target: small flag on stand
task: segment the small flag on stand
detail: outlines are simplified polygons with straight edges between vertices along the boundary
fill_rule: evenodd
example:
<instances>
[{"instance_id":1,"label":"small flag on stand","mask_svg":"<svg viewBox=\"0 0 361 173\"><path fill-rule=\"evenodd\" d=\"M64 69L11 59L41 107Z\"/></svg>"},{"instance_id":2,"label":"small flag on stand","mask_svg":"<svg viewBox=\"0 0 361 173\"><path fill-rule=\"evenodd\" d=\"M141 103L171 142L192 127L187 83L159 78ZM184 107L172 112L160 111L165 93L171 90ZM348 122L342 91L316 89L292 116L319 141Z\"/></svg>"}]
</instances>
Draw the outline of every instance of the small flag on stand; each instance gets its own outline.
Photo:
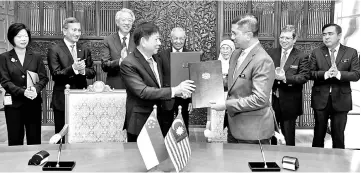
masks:
<instances>
[{"instance_id":1,"label":"small flag on stand","mask_svg":"<svg viewBox=\"0 0 361 173\"><path fill-rule=\"evenodd\" d=\"M171 127L168 132L165 138L165 142L166 148L177 173L181 171L187 164L191 155L191 150L189 142L189 140L187 132L181 113L181 106L179 106L179 109L178 114L176 118L173 122Z\"/></svg>"},{"instance_id":2,"label":"small flag on stand","mask_svg":"<svg viewBox=\"0 0 361 173\"><path fill-rule=\"evenodd\" d=\"M154 108L143 127L137 139L137 145L147 169L148 170L152 168L168 158L168 156L166 148L164 142L164 138L162 134L158 120L156 114L157 106L152 107Z\"/></svg>"}]
</instances>

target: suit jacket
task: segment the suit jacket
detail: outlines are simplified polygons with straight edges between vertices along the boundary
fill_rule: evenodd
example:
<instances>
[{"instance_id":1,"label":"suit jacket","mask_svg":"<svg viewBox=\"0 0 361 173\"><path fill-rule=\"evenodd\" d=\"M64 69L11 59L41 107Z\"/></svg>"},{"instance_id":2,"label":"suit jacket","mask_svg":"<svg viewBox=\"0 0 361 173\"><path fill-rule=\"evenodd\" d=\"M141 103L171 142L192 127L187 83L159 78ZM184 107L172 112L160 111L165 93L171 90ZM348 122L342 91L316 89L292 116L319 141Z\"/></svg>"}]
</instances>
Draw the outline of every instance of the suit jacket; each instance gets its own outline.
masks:
<instances>
[{"instance_id":1,"label":"suit jacket","mask_svg":"<svg viewBox=\"0 0 361 173\"><path fill-rule=\"evenodd\" d=\"M117 32L106 37L103 41L105 45L105 49L102 49L101 56L102 57L101 62L102 62L101 66L104 72L107 72L106 84L110 86L111 88L120 89L125 89L125 87L122 80L120 76L120 69L119 62L121 55L121 41L118 32ZM128 47L127 52L128 55L133 52L136 47L133 38L131 34Z\"/></svg>"},{"instance_id":2,"label":"suit jacket","mask_svg":"<svg viewBox=\"0 0 361 173\"><path fill-rule=\"evenodd\" d=\"M171 99L171 87L160 87L152 70L146 60L137 48L123 60L120 67L120 73L126 87L127 96L126 107L126 115L124 128L127 129L127 132L136 135L140 134L139 133L153 109L153 105L157 105L158 110L158 114L161 113L162 108L161 103L163 100L167 100ZM163 83L162 68L160 67L162 63L160 59L156 56L152 56L157 63L159 75L160 82Z\"/></svg>"},{"instance_id":3,"label":"suit jacket","mask_svg":"<svg viewBox=\"0 0 361 173\"><path fill-rule=\"evenodd\" d=\"M352 48L346 46L340 45L337 55L336 60L336 65L341 74L340 80L333 78L325 80L324 77L325 72L329 70L331 66L330 54L328 48L324 45L319 48L313 50L310 58L310 62L311 80L314 80L314 84L312 88L311 101L311 107L317 110L321 110L325 108L327 104L330 92L330 88L332 88L331 96L332 98L332 104L333 108L337 111L348 111L352 109L352 101L351 94L350 81L358 81L360 77L360 64L358 55L356 50Z\"/></svg>"},{"instance_id":4,"label":"suit jacket","mask_svg":"<svg viewBox=\"0 0 361 173\"><path fill-rule=\"evenodd\" d=\"M79 74L75 74L74 69L73 71L72 65L74 61L70 52L63 39L60 43L53 46L48 50L48 54L47 56L49 68L52 78L54 82L52 98L51 107L60 111L64 111L65 107L65 97L64 93L65 85L69 84L71 89L82 89L87 87L87 83L86 79L91 79L95 77L96 73L93 67L93 62L91 57L91 53L89 49L81 46L80 44L76 43L77 55L80 60L85 60L86 67L85 70L85 75Z\"/></svg>"},{"instance_id":5,"label":"suit jacket","mask_svg":"<svg viewBox=\"0 0 361 173\"><path fill-rule=\"evenodd\" d=\"M290 53L286 62L284 68L286 79L286 83L279 80L275 80L273 86L273 92L275 93L278 88L279 95L279 101L281 106L280 108L282 113L282 117L279 117L283 120L292 120L296 119L299 115L303 114L303 110L302 103L303 101L302 96L303 84L306 83L309 77L309 62L308 55L297 49L293 48ZM269 51L269 54L273 60L275 67L280 67L281 56L282 48L276 48Z\"/></svg>"},{"instance_id":6,"label":"suit jacket","mask_svg":"<svg viewBox=\"0 0 361 173\"><path fill-rule=\"evenodd\" d=\"M231 56L230 63L228 82L228 94L226 102L228 125L232 135L237 139L248 140L269 139L274 133L274 126L273 111L270 104L270 98L272 86L275 78L275 69L274 64L271 58L259 43L251 50L239 68L235 71L237 61L242 51L239 49L235 50Z\"/></svg>"},{"instance_id":7,"label":"suit jacket","mask_svg":"<svg viewBox=\"0 0 361 173\"><path fill-rule=\"evenodd\" d=\"M159 53L158 55L162 62L161 66L163 71L163 87L171 87L171 83L170 66L170 55L172 51L172 48L169 48ZM175 98L170 99L172 100L168 100L164 101L163 105L165 110L172 110L173 106L174 108ZM184 99L183 105L187 104L186 110L187 108L188 110L188 105L191 101L191 98L187 98L189 99ZM189 52L189 50L184 48L183 47L183 52Z\"/></svg>"},{"instance_id":8,"label":"suit jacket","mask_svg":"<svg viewBox=\"0 0 361 173\"><path fill-rule=\"evenodd\" d=\"M2 87L5 89L6 93L10 94L12 98L12 105L9 106L17 108L24 104L32 103L36 103L41 104L42 101L41 96L41 92L48 82L49 81L42 58L40 54L34 53L27 49L26 52L24 62L22 66L20 62L16 53L14 49L11 50L0 55L0 75L1 73L0 79ZM29 99L23 95L27 87L27 71L29 71L37 73L39 77L39 80L34 86L36 89L38 96L33 100Z\"/></svg>"}]
</instances>

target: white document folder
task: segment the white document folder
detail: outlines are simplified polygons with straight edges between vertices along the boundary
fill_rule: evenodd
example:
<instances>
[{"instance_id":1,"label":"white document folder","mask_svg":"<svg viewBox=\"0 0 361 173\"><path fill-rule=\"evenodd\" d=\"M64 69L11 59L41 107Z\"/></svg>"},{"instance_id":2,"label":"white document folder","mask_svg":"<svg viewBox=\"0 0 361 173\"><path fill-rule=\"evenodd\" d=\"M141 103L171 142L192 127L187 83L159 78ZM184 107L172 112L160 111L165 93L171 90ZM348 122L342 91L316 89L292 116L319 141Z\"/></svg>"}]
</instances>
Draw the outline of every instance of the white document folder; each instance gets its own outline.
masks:
<instances>
[{"instance_id":1,"label":"white document folder","mask_svg":"<svg viewBox=\"0 0 361 173\"><path fill-rule=\"evenodd\" d=\"M39 83L39 77L37 73L27 70L27 87L29 87L34 86L38 81Z\"/></svg>"}]
</instances>

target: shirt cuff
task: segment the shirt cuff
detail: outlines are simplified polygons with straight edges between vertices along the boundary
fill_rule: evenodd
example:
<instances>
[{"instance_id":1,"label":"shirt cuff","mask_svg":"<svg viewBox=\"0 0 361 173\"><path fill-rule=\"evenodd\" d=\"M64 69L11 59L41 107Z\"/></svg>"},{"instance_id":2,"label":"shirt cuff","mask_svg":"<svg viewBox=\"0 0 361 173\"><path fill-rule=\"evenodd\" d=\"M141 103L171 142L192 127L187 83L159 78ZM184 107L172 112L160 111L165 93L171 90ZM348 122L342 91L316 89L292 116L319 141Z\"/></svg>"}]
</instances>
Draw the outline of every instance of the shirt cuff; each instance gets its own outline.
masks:
<instances>
[{"instance_id":1,"label":"shirt cuff","mask_svg":"<svg viewBox=\"0 0 361 173\"><path fill-rule=\"evenodd\" d=\"M175 96L175 90L174 92L175 88L176 87L171 87L171 98L174 98Z\"/></svg>"}]
</instances>

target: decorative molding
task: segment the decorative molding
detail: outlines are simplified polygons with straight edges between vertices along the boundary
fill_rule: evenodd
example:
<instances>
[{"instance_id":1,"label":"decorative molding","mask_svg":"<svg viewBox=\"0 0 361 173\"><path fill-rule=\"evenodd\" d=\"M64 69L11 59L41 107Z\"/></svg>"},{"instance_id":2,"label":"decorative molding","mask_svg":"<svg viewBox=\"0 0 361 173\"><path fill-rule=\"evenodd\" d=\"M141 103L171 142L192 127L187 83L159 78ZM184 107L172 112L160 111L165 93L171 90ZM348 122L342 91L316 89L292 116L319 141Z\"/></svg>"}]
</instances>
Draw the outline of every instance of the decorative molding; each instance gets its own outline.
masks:
<instances>
[{"instance_id":1,"label":"decorative molding","mask_svg":"<svg viewBox=\"0 0 361 173\"><path fill-rule=\"evenodd\" d=\"M105 85L105 83L101 81L96 81L92 84L94 85L89 85L86 90L86 92L109 92L113 91L110 87L109 85Z\"/></svg>"}]
</instances>

